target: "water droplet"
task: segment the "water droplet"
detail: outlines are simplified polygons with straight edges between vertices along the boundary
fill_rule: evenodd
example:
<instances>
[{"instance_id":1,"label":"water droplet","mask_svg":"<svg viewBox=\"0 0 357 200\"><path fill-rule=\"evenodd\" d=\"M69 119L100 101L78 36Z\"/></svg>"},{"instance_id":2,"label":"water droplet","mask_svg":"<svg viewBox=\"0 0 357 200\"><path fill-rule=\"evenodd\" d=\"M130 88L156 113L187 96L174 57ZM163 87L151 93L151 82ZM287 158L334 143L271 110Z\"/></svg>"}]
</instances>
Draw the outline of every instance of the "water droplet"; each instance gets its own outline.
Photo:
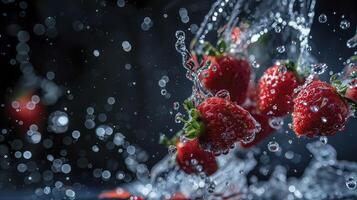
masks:
<instances>
[{"instance_id":1,"label":"water droplet","mask_svg":"<svg viewBox=\"0 0 357 200\"><path fill-rule=\"evenodd\" d=\"M323 144L327 144L328 140L329 139L325 136L321 136L319 139Z\"/></svg>"},{"instance_id":2,"label":"water droplet","mask_svg":"<svg viewBox=\"0 0 357 200\"><path fill-rule=\"evenodd\" d=\"M130 43L127 41L123 41L122 43L122 47L125 52L127 52L131 51L132 47Z\"/></svg>"},{"instance_id":3,"label":"water droplet","mask_svg":"<svg viewBox=\"0 0 357 200\"><path fill-rule=\"evenodd\" d=\"M174 102L173 104L173 108L174 110L178 110L180 106L179 102Z\"/></svg>"},{"instance_id":4,"label":"water droplet","mask_svg":"<svg viewBox=\"0 0 357 200\"><path fill-rule=\"evenodd\" d=\"M321 121L324 123L327 123L327 118L325 117L321 117Z\"/></svg>"},{"instance_id":5,"label":"water droplet","mask_svg":"<svg viewBox=\"0 0 357 200\"><path fill-rule=\"evenodd\" d=\"M357 189L356 188L356 184L357 186L356 181L353 177L351 177L347 179L346 184L347 188L351 190Z\"/></svg>"},{"instance_id":6,"label":"water droplet","mask_svg":"<svg viewBox=\"0 0 357 200\"><path fill-rule=\"evenodd\" d=\"M94 56L97 57L101 54L100 53L98 50L94 50L93 53Z\"/></svg>"},{"instance_id":7,"label":"water droplet","mask_svg":"<svg viewBox=\"0 0 357 200\"><path fill-rule=\"evenodd\" d=\"M280 149L279 144L275 141L271 141L268 143L268 147L269 151L274 152L280 151L278 150Z\"/></svg>"},{"instance_id":8,"label":"water droplet","mask_svg":"<svg viewBox=\"0 0 357 200\"><path fill-rule=\"evenodd\" d=\"M275 26L274 29L276 33L280 33L281 31L281 27L279 26Z\"/></svg>"},{"instance_id":9,"label":"water droplet","mask_svg":"<svg viewBox=\"0 0 357 200\"><path fill-rule=\"evenodd\" d=\"M318 18L318 21L321 23L326 23L327 21L327 16L325 14L321 14Z\"/></svg>"},{"instance_id":10,"label":"water droplet","mask_svg":"<svg viewBox=\"0 0 357 200\"><path fill-rule=\"evenodd\" d=\"M320 75L324 73L328 67L326 64L322 63L323 64L315 64L311 65L311 70L313 74Z\"/></svg>"},{"instance_id":11,"label":"water droplet","mask_svg":"<svg viewBox=\"0 0 357 200\"><path fill-rule=\"evenodd\" d=\"M230 95L228 91L226 90L221 90L217 92L215 96L221 98L228 100L230 100Z\"/></svg>"},{"instance_id":12,"label":"water droplet","mask_svg":"<svg viewBox=\"0 0 357 200\"><path fill-rule=\"evenodd\" d=\"M182 115L179 111L175 116L175 123L181 123L182 122L183 114Z\"/></svg>"},{"instance_id":13,"label":"water droplet","mask_svg":"<svg viewBox=\"0 0 357 200\"><path fill-rule=\"evenodd\" d=\"M350 22L346 20L342 20L340 23L340 25L341 29L345 30L349 28L350 26Z\"/></svg>"},{"instance_id":14,"label":"water droplet","mask_svg":"<svg viewBox=\"0 0 357 200\"><path fill-rule=\"evenodd\" d=\"M161 87L165 87L166 85L166 81L162 79L160 79L158 83L159 86Z\"/></svg>"},{"instance_id":15,"label":"water droplet","mask_svg":"<svg viewBox=\"0 0 357 200\"><path fill-rule=\"evenodd\" d=\"M319 111L319 110L318 106L312 106L311 105L310 110L315 113Z\"/></svg>"},{"instance_id":16,"label":"water droplet","mask_svg":"<svg viewBox=\"0 0 357 200\"><path fill-rule=\"evenodd\" d=\"M276 48L279 53L284 53L285 51L285 46L283 45L281 46L279 46Z\"/></svg>"},{"instance_id":17,"label":"water droplet","mask_svg":"<svg viewBox=\"0 0 357 200\"><path fill-rule=\"evenodd\" d=\"M357 31L356 34L346 42L347 47L349 48L353 48L357 46Z\"/></svg>"},{"instance_id":18,"label":"water droplet","mask_svg":"<svg viewBox=\"0 0 357 200\"><path fill-rule=\"evenodd\" d=\"M274 117L270 119L269 118L269 123L270 127L274 128L275 129L280 129L284 124L283 118L278 117Z\"/></svg>"},{"instance_id":19,"label":"water droplet","mask_svg":"<svg viewBox=\"0 0 357 200\"><path fill-rule=\"evenodd\" d=\"M195 159L191 159L191 164L195 166L196 165L198 164L198 161Z\"/></svg>"},{"instance_id":20,"label":"water droplet","mask_svg":"<svg viewBox=\"0 0 357 200\"><path fill-rule=\"evenodd\" d=\"M125 0L117 0L117 6L120 7L124 7L125 5Z\"/></svg>"},{"instance_id":21,"label":"water droplet","mask_svg":"<svg viewBox=\"0 0 357 200\"><path fill-rule=\"evenodd\" d=\"M183 31L179 30L180 31L176 31L175 35L177 39L184 39L185 37L185 33Z\"/></svg>"},{"instance_id":22,"label":"water droplet","mask_svg":"<svg viewBox=\"0 0 357 200\"><path fill-rule=\"evenodd\" d=\"M168 148L168 152L170 155L174 155L176 152L177 151L176 146L172 145L171 144Z\"/></svg>"}]
</instances>

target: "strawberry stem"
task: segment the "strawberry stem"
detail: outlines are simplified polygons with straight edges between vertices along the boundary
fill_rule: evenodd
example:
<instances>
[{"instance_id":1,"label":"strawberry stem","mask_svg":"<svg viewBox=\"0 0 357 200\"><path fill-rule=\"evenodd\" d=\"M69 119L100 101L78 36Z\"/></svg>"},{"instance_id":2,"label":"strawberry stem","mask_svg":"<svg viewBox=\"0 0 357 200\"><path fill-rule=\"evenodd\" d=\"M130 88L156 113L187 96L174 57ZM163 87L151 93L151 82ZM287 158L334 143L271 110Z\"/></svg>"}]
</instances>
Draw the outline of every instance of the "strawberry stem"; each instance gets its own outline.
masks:
<instances>
[{"instance_id":1,"label":"strawberry stem","mask_svg":"<svg viewBox=\"0 0 357 200\"><path fill-rule=\"evenodd\" d=\"M195 107L193 102L189 100L185 100L184 104L183 105L185 109L189 114L189 120L185 120L185 123L183 129L187 138L192 139L197 137L202 133L204 129L204 125L202 121L200 119L200 114L198 110Z\"/></svg>"},{"instance_id":2,"label":"strawberry stem","mask_svg":"<svg viewBox=\"0 0 357 200\"><path fill-rule=\"evenodd\" d=\"M304 80L302 79L306 76L304 74L300 74L297 70L297 65L295 64L296 63L290 60L285 60L280 63L285 66L287 69L288 70L294 73L298 80L301 82Z\"/></svg>"},{"instance_id":3,"label":"strawberry stem","mask_svg":"<svg viewBox=\"0 0 357 200\"><path fill-rule=\"evenodd\" d=\"M189 119L187 120L181 117L178 117L178 119L185 123L184 124L183 130L178 131L174 137L170 138L169 138L165 135L161 135L160 138L160 144L162 144L166 146L175 145L176 145L177 141L179 140L180 136L184 135L189 139L193 139L197 137L203 132L204 128L204 124L200 119L200 115L199 111L195 108L193 101L186 99L183 104L184 109L186 110L189 115Z\"/></svg>"},{"instance_id":4,"label":"strawberry stem","mask_svg":"<svg viewBox=\"0 0 357 200\"><path fill-rule=\"evenodd\" d=\"M206 41L203 46L204 54L212 56L220 56L221 54L211 43Z\"/></svg>"},{"instance_id":5,"label":"strawberry stem","mask_svg":"<svg viewBox=\"0 0 357 200\"><path fill-rule=\"evenodd\" d=\"M357 105L354 101L350 99L345 97L347 90L349 86L348 84L344 83L340 80L337 78L337 74L335 74L330 77L330 81L333 87L335 87L338 94L345 99L348 104L350 105L352 110L355 111L357 109Z\"/></svg>"},{"instance_id":6,"label":"strawberry stem","mask_svg":"<svg viewBox=\"0 0 357 200\"><path fill-rule=\"evenodd\" d=\"M335 87L337 92L342 96L345 96L345 94L348 88L348 85L345 84L344 85L342 81L338 79L336 74L335 74L330 77L330 81L332 85L333 86Z\"/></svg>"},{"instance_id":7,"label":"strawberry stem","mask_svg":"<svg viewBox=\"0 0 357 200\"><path fill-rule=\"evenodd\" d=\"M226 53L227 45L224 40L225 39L221 38L217 41L217 45L218 51L221 53L219 54L223 54L225 51Z\"/></svg>"}]
</instances>

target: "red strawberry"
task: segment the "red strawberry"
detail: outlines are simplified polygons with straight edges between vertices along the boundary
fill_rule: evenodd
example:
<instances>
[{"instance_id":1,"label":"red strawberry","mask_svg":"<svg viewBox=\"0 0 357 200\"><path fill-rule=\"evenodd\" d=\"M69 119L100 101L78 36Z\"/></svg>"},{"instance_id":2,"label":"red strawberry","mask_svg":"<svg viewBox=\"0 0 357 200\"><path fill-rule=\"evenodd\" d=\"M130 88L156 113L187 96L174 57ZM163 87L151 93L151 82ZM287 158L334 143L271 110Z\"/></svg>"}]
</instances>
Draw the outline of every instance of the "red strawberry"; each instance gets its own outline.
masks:
<instances>
[{"instance_id":1,"label":"red strawberry","mask_svg":"<svg viewBox=\"0 0 357 200\"><path fill-rule=\"evenodd\" d=\"M179 192L177 192L173 195L172 196L169 200L189 200L185 195Z\"/></svg>"},{"instance_id":2,"label":"red strawberry","mask_svg":"<svg viewBox=\"0 0 357 200\"><path fill-rule=\"evenodd\" d=\"M37 125L40 129L44 126L45 122L45 114L46 114L44 105L40 102L39 101L39 97L34 95L36 94L32 91L20 91L22 92L18 93L14 99L8 107L7 111L13 122L17 124L20 122L22 123L21 130L24 131L28 130L31 125L33 124Z\"/></svg>"},{"instance_id":3,"label":"red strawberry","mask_svg":"<svg viewBox=\"0 0 357 200\"><path fill-rule=\"evenodd\" d=\"M292 110L293 106L294 89L295 89L299 86L300 82L297 74L292 63L285 63L277 64L267 69L262 76L259 81L258 90L258 96L259 98L258 103L258 107L261 112L275 117L281 117L285 115Z\"/></svg>"},{"instance_id":4,"label":"red strawberry","mask_svg":"<svg viewBox=\"0 0 357 200\"><path fill-rule=\"evenodd\" d=\"M218 92L222 90L226 90L229 92L231 100L241 104L245 101L249 84L251 72L251 68L249 63L243 58L236 58L232 56L228 55L215 56L217 57L210 56L206 57L206 63L210 62L209 68L204 70L200 73L199 78L205 88L206 88L215 95Z\"/></svg>"},{"instance_id":5,"label":"red strawberry","mask_svg":"<svg viewBox=\"0 0 357 200\"><path fill-rule=\"evenodd\" d=\"M319 135L333 135L337 132L343 130L350 114L350 111L348 105L341 96L337 93L336 88L327 83L315 80L301 90L294 101L294 109L292 114L293 118L293 126L295 133L299 136L306 136L311 137Z\"/></svg>"},{"instance_id":6,"label":"red strawberry","mask_svg":"<svg viewBox=\"0 0 357 200\"><path fill-rule=\"evenodd\" d=\"M243 142L241 141L240 143L241 147L245 148L249 148L254 146L261 142L275 131L275 129L270 126L269 122L270 118L265 114L263 114L257 109L257 105L256 102L258 98L255 86L250 86L250 88L248 94L249 101L242 107L246 109L246 110L250 112L250 113L260 125L261 127L260 131L255 134L255 136L254 140L248 143Z\"/></svg>"},{"instance_id":7,"label":"red strawberry","mask_svg":"<svg viewBox=\"0 0 357 200\"><path fill-rule=\"evenodd\" d=\"M105 191L99 194L98 198L101 199L109 199L126 200L144 200L143 198L138 196L132 195L128 192L125 190L121 188L117 188L117 189L109 191Z\"/></svg>"},{"instance_id":8,"label":"red strawberry","mask_svg":"<svg viewBox=\"0 0 357 200\"><path fill-rule=\"evenodd\" d=\"M239 43L240 39L241 31L239 27L234 27L231 34L231 38L233 43Z\"/></svg>"},{"instance_id":9,"label":"red strawberry","mask_svg":"<svg viewBox=\"0 0 357 200\"><path fill-rule=\"evenodd\" d=\"M191 116L190 121L186 121L184 129L188 138L193 138L198 137L199 142L205 150L207 149L217 154L228 152L235 142L246 139L259 130L257 127L258 125L254 118L244 109L232 101L226 99L215 97L208 98L199 105L196 110L191 103L186 102L186 109L189 110Z\"/></svg>"},{"instance_id":10,"label":"red strawberry","mask_svg":"<svg viewBox=\"0 0 357 200\"><path fill-rule=\"evenodd\" d=\"M183 142L178 142L176 146L177 146L177 155L176 160L182 170L188 174L195 173L199 172L198 168L200 168L201 167L203 172L204 172L208 175L210 175L216 172L218 168L218 166L213 153L202 149L199 144L197 139L192 139L194 140L186 140Z\"/></svg>"},{"instance_id":11,"label":"red strawberry","mask_svg":"<svg viewBox=\"0 0 357 200\"><path fill-rule=\"evenodd\" d=\"M260 125L261 127L260 131L255 134L255 136L254 140L248 143L242 142L240 142L242 148L249 148L255 146L266 138L273 133L274 133L275 129L270 126L269 121L270 118L266 115L261 113L257 110L255 106L252 106L248 108L248 110L250 113Z\"/></svg>"},{"instance_id":12,"label":"red strawberry","mask_svg":"<svg viewBox=\"0 0 357 200\"><path fill-rule=\"evenodd\" d=\"M351 100L356 103L357 103L357 82L356 85L351 86L347 88L345 95L345 97Z\"/></svg>"}]
</instances>

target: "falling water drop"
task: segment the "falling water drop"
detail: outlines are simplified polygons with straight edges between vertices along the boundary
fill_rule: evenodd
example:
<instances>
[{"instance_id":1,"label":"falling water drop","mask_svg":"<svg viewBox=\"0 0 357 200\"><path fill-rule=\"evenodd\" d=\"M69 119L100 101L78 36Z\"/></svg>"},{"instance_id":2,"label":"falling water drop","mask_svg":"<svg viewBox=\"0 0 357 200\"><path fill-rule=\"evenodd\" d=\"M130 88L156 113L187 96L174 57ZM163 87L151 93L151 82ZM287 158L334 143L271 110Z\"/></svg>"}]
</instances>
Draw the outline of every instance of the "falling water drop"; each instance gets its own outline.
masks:
<instances>
[{"instance_id":1,"label":"falling water drop","mask_svg":"<svg viewBox=\"0 0 357 200\"><path fill-rule=\"evenodd\" d=\"M328 140L329 139L325 136L321 136L319 139L323 144L327 144Z\"/></svg>"},{"instance_id":2,"label":"falling water drop","mask_svg":"<svg viewBox=\"0 0 357 200\"><path fill-rule=\"evenodd\" d=\"M347 179L346 184L346 185L349 190L353 190L356 189L356 184L357 186L356 179L355 181L353 177L351 177Z\"/></svg>"},{"instance_id":3,"label":"falling water drop","mask_svg":"<svg viewBox=\"0 0 357 200\"><path fill-rule=\"evenodd\" d=\"M326 23L327 21L327 16L325 14L321 14L318 18L318 21L321 23Z\"/></svg>"},{"instance_id":4,"label":"falling water drop","mask_svg":"<svg viewBox=\"0 0 357 200\"><path fill-rule=\"evenodd\" d=\"M268 147L269 151L274 152L275 152L279 151L280 147L278 143L275 141L271 141L268 143Z\"/></svg>"},{"instance_id":5,"label":"falling water drop","mask_svg":"<svg viewBox=\"0 0 357 200\"><path fill-rule=\"evenodd\" d=\"M350 22L346 20L342 20L340 23L340 25L341 29L345 30L349 28L350 26Z\"/></svg>"}]
</instances>

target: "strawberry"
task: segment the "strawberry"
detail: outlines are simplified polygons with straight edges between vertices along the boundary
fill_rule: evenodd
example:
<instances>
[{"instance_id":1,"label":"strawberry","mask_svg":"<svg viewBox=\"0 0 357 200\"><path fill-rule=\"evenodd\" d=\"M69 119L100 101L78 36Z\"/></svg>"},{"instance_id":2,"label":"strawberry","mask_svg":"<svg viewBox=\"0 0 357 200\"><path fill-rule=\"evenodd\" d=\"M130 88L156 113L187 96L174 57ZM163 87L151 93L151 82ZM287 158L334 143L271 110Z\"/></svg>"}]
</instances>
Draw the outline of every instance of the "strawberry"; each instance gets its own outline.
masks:
<instances>
[{"instance_id":1,"label":"strawberry","mask_svg":"<svg viewBox=\"0 0 357 200\"><path fill-rule=\"evenodd\" d=\"M242 148L249 148L255 146L273 133L274 133L275 129L270 126L269 121L270 118L265 114L260 113L260 111L255 108L257 107L254 106L252 106L248 108L247 109L254 118L260 125L260 131L255 134L255 137L253 141L247 143L245 142L240 142Z\"/></svg>"},{"instance_id":2,"label":"strawberry","mask_svg":"<svg viewBox=\"0 0 357 200\"><path fill-rule=\"evenodd\" d=\"M168 200L189 200L185 195L180 192L176 192L176 193L172 195L172 197Z\"/></svg>"},{"instance_id":3,"label":"strawberry","mask_svg":"<svg viewBox=\"0 0 357 200\"><path fill-rule=\"evenodd\" d=\"M184 129L187 137L190 138L194 138L198 137L198 140L204 149L210 150L216 154L225 153L233 146L235 142L249 138L259 130L258 125L254 118L244 109L232 101L223 98L215 97L209 97L195 108L192 102L186 101L185 103L185 107L189 112L191 117L189 121L185 121Z\"/></svg>"},{"instance_id":4,"label":"strawberry","mask_svg":"<svg viewBox=\"0 0 357 200\"><path fill-rule=\"evenodd\" d=\"M263 75L260 79L258 85L258 98L259 96L258 104L258 108L262 113L267 114L274 117L283 117L292 110L293 104L294 90L298 87L301 82L295 70L294 64L291 62L286 62L284 63L279 63L269 68L265 71Z\"/></svg>"},{"instance_id":5,"label":"strawberry","mask_svg":"<svg viewBox=\"0 0 357 200\"><path fill-rule=\"evenodd\" d=\"M239 27L234 27L231 34L231 39L233 43L239 43L240 39L241 31Z\"/></svg>"},{"instance_id":6,"label":"strawberry","mask_svg":"<svg viewBox=\"0 0 357 200\"><path fill-rule=\"evenodd\" d=\"M101 199L109 199L126 200L145 200L141 197L137 196L131 194L125 190L121 188L117 188L117 189L109 191L105 191L99 194L98 198Z\"/></svg>"},{"instance_id":7,"label":"strawberry","mask_svg":"<svg viewBox=\"0 0 357 200\"><path fill-rule=\"evenodd\" d=\"M211 175L217 171L218 167L215 157L213 153L202 149L199 144L197 139L192 139L194 140L185 140L184 142L180 141L177 144L177 155L176 160L181 169L185 172L189 174L194 173L200 172L199 168L208 175Z\"/></svg>"},{"instance_id":8,"label":"strawberry","mask_svg":"<svg viewBox=\"0 0 357 200\"><path fill-rule=\"evenodd\" d=\"M200 72L199 78L205 88L209 90L214 95L218 92L222 90L226 90L229 92L231 100L241 104L245 101L247 94L250 79L251 69L250 65L246 59L242 58L236 58L230 55L224 54L226 55L212 56L207 56L205 60L208 64L208 68Z\"/></svg>"},{"instance_id":9,"label":"strawberry","mask_svg":"<svg viewBox=\"0 0 357 200\"><path fill-rule=\"evenodd\" d=\"M45 124L45 119L46 109L44 105L39 101L39 97L35 95L35 92L31 90L27 90L25 91L21 91L17 93L11 102L11 105L9 105L7 110L8 114L13 122L17 124L22 124L18 127L23 131L26 132L32 124L36 124L40 130Z\"/></svg>"},{"instance_id":10,"label":"strawberry","mask_svg":"<svg viewBox=\"0 0 357 200\"><path fill-rule=\"evenodd\" d=\"M250 112L250 113L260 125L260 131L256 133L254 138L253 141L247 143L247 142L240 141L240 146L243 148L248 148L252 147L256 145L272 134L275 130L275 129L270 126L269 122L270 118L265 114L263 114L258 110L256 102L258 98L256 90L257 90L255 86L250 86L249 92L248 93L248 97L249 101L246 102L243 106L246 110Z\"/></svg>"},{"instance_id":11,"label":"strawberry","mask_svg":"<svg viewBox=\"0 0 357 200\"><path fill-rule=\"evenodd\" d=\"M351 100L356 103L357 103L357 83L355 84L354 85L347 88L345 95L345 97Z\"/></svg>"},{"instance_id":12,"label":"strawberry","mask_svg":"<svg viewBox=\"0 0 357 200\"><path fill-rule=\"evenodd\" d=\"M319 135L333 135L337 132L343 130L345 126L350 113L349 107L345 100L338 94L336 88L329 84L318 80L315 80L301 90L294 101L294 107L292 115L293 119L293 129L298 136L306 136L311 137Z\"/></svg>"}]
</instances>

